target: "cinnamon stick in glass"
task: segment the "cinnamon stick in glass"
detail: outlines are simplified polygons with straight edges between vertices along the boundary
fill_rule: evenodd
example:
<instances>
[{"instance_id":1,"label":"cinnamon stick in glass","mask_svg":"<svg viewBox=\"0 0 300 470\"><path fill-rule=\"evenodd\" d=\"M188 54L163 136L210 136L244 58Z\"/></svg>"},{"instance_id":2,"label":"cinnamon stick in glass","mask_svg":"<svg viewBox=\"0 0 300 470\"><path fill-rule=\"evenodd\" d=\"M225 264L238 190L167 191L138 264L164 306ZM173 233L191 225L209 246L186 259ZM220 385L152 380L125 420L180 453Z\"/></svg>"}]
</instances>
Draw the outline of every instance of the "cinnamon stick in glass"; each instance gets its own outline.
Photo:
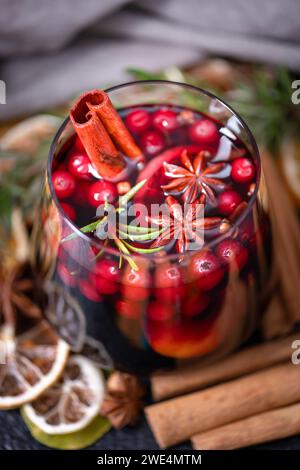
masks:
<instances>
[{"instance_id":1,"label":"cinnamon stick in glass","mask_svg":"<svg viewBox=\"0 0 300 470\"><path fill-rule=\"evenodd\" d=\"M99 174L108 178L113 178L121 172L125 168L125 163L121 155L115 146L103 124L99 119L95 112L91 112L87 104L91 98L89 92L80 97L75 103L70 112L70 119L90 159L92 164Z\"/></svg>"},{"instance_id":2,"label":"cinnamon stick in glass","mask_svg":"<svg viewBox=\"0 0 300 470\"><path fill-rule=\"evenodd\" d=\"M162 449L184 441L195 435L253 415L294 403L300 400L300 367L290 363L277 366L207 389L152 405L145 408L146 417L158 444Z\"/></svg>"},{"instance_id":3,"label":"cinnamon stick in glass","mask_svg":"<svg viewBox=\"0 0 300 470\"><path fill-rule=\"evenodd\" d=\"M102 122L108 133L111 137L113 141L124 154L126 156L135 160L142 160L143 158L140 148L138 147L130 133L126 127L117 111L114 107L108 95L102 90L94 90L90 92L90 99L88 103L88 106L91 111L94 111Z\"/></svg>"},{"instance_id":4,"label":"cinnamon stick in glass","mask_svg":"<svg viewBox=\"0 0 300 470\"><path fill-rule=\"evenodd\" d=\"M157 401L174 396L200 389L224 381L248 374L271 366L287 360L292 355L291 345L295 339L300 339L300 334L295 334L288 337L250 347L233 354L230 356L210 365L202 366L201 361L172 370L168 371L157 372L152 375L150 379L153 399Z\"/></svg>"},{"instance_id":5,"label":"cinnamon stick in glass","mask_svg":"<svg viewBox=\"0 0 300 470\"><path fill-rule=\"evenodd\" d=\"M300 433L300 403L269 411L238 421L196 435L191 438L192 445L195 450L231 450L284 438L295 435Z\"/></svg>"}]
</instances>

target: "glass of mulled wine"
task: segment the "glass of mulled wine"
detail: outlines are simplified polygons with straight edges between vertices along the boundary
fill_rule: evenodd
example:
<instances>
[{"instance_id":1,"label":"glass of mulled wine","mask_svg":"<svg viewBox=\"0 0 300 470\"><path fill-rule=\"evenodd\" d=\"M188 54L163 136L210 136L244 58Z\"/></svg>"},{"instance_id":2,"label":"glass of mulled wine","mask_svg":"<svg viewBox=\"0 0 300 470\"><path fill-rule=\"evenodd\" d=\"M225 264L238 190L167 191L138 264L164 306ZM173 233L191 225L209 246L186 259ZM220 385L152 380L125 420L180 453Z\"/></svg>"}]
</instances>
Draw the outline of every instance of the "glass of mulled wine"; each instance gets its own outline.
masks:
<instances>
[{"instance_id":1,"label":"glass of mulled wine","mask_svg":"<svg viewBox=\"0 0 300 470\"><path fill-rule=\"evenodd\" d=\"M56 135L51 147L43 196L34 232L34 264L38 280L45 293L45 316L75 351L89 350L103 362L126 370L143 373L197 357L209 360L220 357L236 348L254 331L268 297L272 256L271 249L271 229L268 213L268 200L256 143L246 124L229 106L210 93L189 85L164 81L146 81L119 85L104 92L93 90L80 98ZM167 208L165 213L151 211L153 205ZM115 207L115 223L110 225L109 216ZM187 215L183 210L187 205L191 210ZM185 227L186 219L192 232ZM201 212L194 210L199 205Z\"/></svg>"}]
</instances>

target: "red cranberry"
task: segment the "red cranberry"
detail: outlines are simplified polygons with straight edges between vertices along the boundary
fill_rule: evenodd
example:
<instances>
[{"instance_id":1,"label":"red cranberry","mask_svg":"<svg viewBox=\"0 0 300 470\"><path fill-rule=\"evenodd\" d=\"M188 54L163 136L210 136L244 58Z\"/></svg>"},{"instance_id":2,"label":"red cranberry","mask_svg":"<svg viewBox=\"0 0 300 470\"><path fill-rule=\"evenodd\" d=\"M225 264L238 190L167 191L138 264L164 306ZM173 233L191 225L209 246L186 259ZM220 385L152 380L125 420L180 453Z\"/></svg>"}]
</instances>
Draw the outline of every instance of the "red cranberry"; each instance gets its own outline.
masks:
<instances>
[{"instance_id":1,"label":"red cranberry","mask_svg":"<svg viewBox=\"0 0 300 470\"><path fill-rule=\"evenodd\" d=\"M155 275L155 294L158 299L168 302L173 302L183 297L185 292L185 288L182 281L182 274L177 266L170 264L158 266Z\"/></svg>"},{"instance_id":2,"label":"red cranberry","mask_svg":"<svg viewBox=\"0 0 300 470\"><path fill-rule=\"evenodd\" d=\"M169 304L166 304L158 301L154 301L149 304L147 311L147 315L148 319L156 321L166 321L172 318L174 311L173 307Z\"/></svg>"},{"instance_id":3,"label":"red cranberry","mask_svg":"<svg viewBox=\"0 0 300 470\"><path fill-rule=\"evenodd\" d=\"M135 133L139 133L144 131L148 129L150 124L150 117L147 111L146 111L142 109L132 110L125 118L125 123L127 127L131 132Z\"/></svg>"},{"instance_id":4,"label":"red cranberry","mask_svg":"<svg viewBox=\"0 0 300 470\"><path fill-rule=\"evenodd\" d=\"M160 109L153 113L152 118L152 124L154 128L161 132L167 132L172 131L178 128L179 124L177 120L177 115L174 111L167 109Z\"/></svg>"},{"instance_id":5,"label":"red cranberry","mask_svg":"<svg viewBox=\"0 0 300 470\"><path fill-rule=\"evenodd\" d=\"M74 221L76 218L76 214L74 208L69 204L65 203L61 203L61 206L64 212L70 219L70 220Z\"/></svg>"},{"instance_id":6,"label":"red cranberry","mask_svg":"<svg viewBox=\"0 0 300 470\"><path fill-rule=\"evenodd\" d=\"M118 196L118 192L116 186L112 183L104 180L100 180L92 184L89 189L88 196L88 200L91 206L96 207L96 208L101 205L107 202L113 204L116 200Z\"/></svg>"},{"instance_id":7,"label":"red cranberry","mask_svg":"<svg viewBox=\"0 0 300 470\"><path fill-rule=\"evenodd\" d=\"M91 165L90 161L88 157L85 153L81 153L77 152L76 153L72 153L70 157L69 158L68 164L68 168L71 174L78 178L78 179L89 180L91 179L91 176L90 171Z\"/></svg>"},{"instance_id":8,"label":"red cranberry","mask_svg":"<svg viewBox=\"0 0 300 470\"><path fill-rule=\"evenodd\" d=\"M142 303L129 300L121 299L116 302L115 308L117 312L119 315L128 319L136 320L140 318L141 316L143 311L143 307Z\"/></svg>"},{"instance_id":9,"label":"red cranberry","mask_svg":"<svg viewBox=\"0 0 300 470\"><path fill-rule=\"evenodd\" d=\"M57 271L61 280L63 281L63 283L70 287L75 287L76 283L76 279L74 275L71 274L64 264L59 264L57 268Z\"/></svg>"},{"instance_id":10,"label":"red cranberry","mask_svg":"<svg viewBox=\"0 0 300 470\"><path fill-rule=\"evenodd\" d=\"M245 265L248 259L248 251L239 241L230 239L226 239L221 242L218 246L216 251L218 255L222 261L229 264L235 262L239 269L242 269Z\"/></svg>"},{"instance_id":11,"label":"red cranberry","mask_svg":"<svg viewBox=\"0 0 300 470\"><path fill-rule=\"evenodd\" d=\"M147 299L149 295L149 274L146 268L139 266L139 270L134 270L128 266L122 278L122 284L121 288L123 296L128 299L132 299L134 301L142 301Z\"/></svg>"},{"instance_id":12,"label":"red cranberry","mask_svg":"<svg viewBox=\"0 0 300 470\"><path fill-rule=\"evenodd\" d=\"M71 196L75 190L75 186L76 186L74 177L69 173L66 171L62 171L58 170L53 173L52 178L54 189L58 198L61 199L67 198Z\"/></svg>"},{"instance_id":13,"label":"red cranberry","mask_svg":"<svg viewBox=\"0 0 300 470\"><path fill-rule=\"evenodd\" d=\"M220 135L217 126L213 122L208 119L201 119L192 124L189 130L189 136L192 142L199 144L215 144L219 141Z\"/></svg>"},{"instance_id":14,"label":"red cranberry","mask_svg":"<svg viewBox=\"0 0 300 470\"><path fill-rule=\"evenodd\" d=\"M141 141L141 145L144 152L151 156L155 156L163 150L165 146L165 140L163 136L160 132L153 130L148 130L150 131L146 131L142 134Z\"/></svg>"},{"instance_id":15,"label":"red cranberry","mask_svg":"<svg viewBox=\"0 0 300 470\"><path fill-rule=\"evenodd\" d=\"M110 281L117 282L119 281L120 277L120 272L118 263L116 261L109 259L99 259L93 269L93 273L97 276L101 276Z\"/></svg>"},{"instance_id":16,"label":"red cranberry","mask_svg":"<svg viewBox=\"0 0 300 470\"><path fill-rule=\"evenodd\" d=\"M98 293L105 295L110 295L115 294L118 290L118 284L101 276L97 276L93 274L90 274L90 279L92 282Z\"/></svg>"},{"instance_id":17,"label":"red cranberry","mask_svg":"<svg viewBox=\"0 0 300 470\"><path fill-rule=\"evenodd\" d=\"M119 268L117 262L109 259L99 259L90 274L90 278L99 293L109 295L116 293L118 289L118 283L120 276Z\"/></svg>"},{"instance_id":18,"label":"red cranberry","mask_svg":"<svg viewBox=\"0 0 300 470\"><path fill-rule=\"evenodd\" d=\"M213 288L220 283L224 274L218 259L214 254L209 251L201 251L193 256L189 268L190 274L192 278L197 280L198 286L201 290L209 290Z\"/></svg>"},{"instance_id":19,"label":"red cranberry","mask_svg":"<svg viewBox=\"0 0 300 470\"><path fill-rule=\"evenodd\" d=\"M242 201L242 200L239 194L235 191L231 190L228 190L222 193L221 193L218 199L218 208L221 214L224 215L228 216L234 212L234 211L237 207Z\"/></svg>"},{"instance_id":20,"label":"red cranberry","mask_svg":"<svg viewBox=\"0 0 300 470\"><path fill-rule=\"evenodd\" d=\"M231 178L232 176L233 181L240 184L252 182L255 176L255 167L253 162L248 158L236 158L232 163Z\"/></svg>"},{"instance_id":21,"label":"red cranberry","mask_svg":"<svg viewBox=\"0 0 300 470\"><path fill-rule=\"evenodd\" d=\"M182 313L184 317L191 318L198 315L204 311L207 308L210 301L210 297L206 294L204 293L200 293L197 295L195 295L187 299L187 300L184 304L183 308Z\"/></svg>"},{"instance_id":22,"label":"red cranberry","mask_svg":"<svg viewBox=\"0 0 300 470\"><path fill-rule=\"evenodd\" d=\"M78 283L78 286L80 291L83 295L85 297L89 300L93 302L98 302L102 301L102 297L97 291L92 283L88 280L81 279Z\"/></svg>"}]
</instances>

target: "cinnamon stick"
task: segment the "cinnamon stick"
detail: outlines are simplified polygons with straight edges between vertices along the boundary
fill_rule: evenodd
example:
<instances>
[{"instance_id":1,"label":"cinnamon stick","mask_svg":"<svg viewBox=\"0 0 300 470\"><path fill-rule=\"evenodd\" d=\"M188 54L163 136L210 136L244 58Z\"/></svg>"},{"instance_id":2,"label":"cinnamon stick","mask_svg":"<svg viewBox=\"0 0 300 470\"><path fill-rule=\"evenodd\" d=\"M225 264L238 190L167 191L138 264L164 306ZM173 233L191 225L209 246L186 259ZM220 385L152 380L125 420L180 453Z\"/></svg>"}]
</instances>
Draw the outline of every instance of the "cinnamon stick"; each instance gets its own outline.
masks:
<instances>
[{"instance_id":1,"label":"cinnamon stick","mask_svg":"<svg viewBox=\"0 0 300 470\"><path fill-rule=\"evenodd\" d=\"M300 292L299 288L300 282L300 261L299 257L300 249L300 239L299 224L293 211L285 189L275 168L268 153L264 151L262 157L263 168L266 176L266 181L269 192L270 200L270 208L274 242L273 245L275 264L276 262L280 275L280 287L289 318L291 327L300 320L300 311L299 307L300 301Z\"/></svg>"},{"instance_id":2,"label":"cinnamon stick","mask_svg":"<svg viewBox=\"0 0 300 470\"><path fill-rule=\"evenodd\" d=\"M289 320L286 309L283 303L280 293L277 288L277 291L273 293L272 297L262 318L261 327L264 337L264 338L268 340L285 335L291 330L291 323Z\"/></svg>"},{"instance_id":3,"label":"cinnamon stick","mask_svg":"<svg viewBox=\"0 0 300 470\"><path fill-rule=\"evenodd\" d=\"M300 403L269 411L238 421L196 435L192 437L192 445L195 450L231 450L284 438L300 433Z\"/></svg>"},{"instance_id":4,"label":"cinnamon stick","mask_svg":"<svg viewBox=\"0 0 300 470\"><path fill-rule=\"evenodd\" d=\"M94 111L102 122L108 133L126 157L136 160L141 160L143 157L140 149L135 142L112 103L108 95L102 90L92 90L89 95L88 107L92 112Z\"/></svg>"},{"instance_id":5,"label":"cinnamon stick","mask_svg":"<svg viewBox=\"0 0 300 470\"><path fill-rule=\"evenodd\" d=\"M264 370L211 388L206 390L197 392L146 407L145 411L147 419L154 435L160 447L165 448L186 440L195 435L253 415L300 401L300 367L288 363Z\"/></svg>"},{"instance_id":6,"label":"cinnamon stick","mask_svg":"<svg viewBox=\"0 0 300 470\"><path fill-rule=\"evenodd\" d=\"M260 370L287 360L292 355L291 345L295 339L299 339L300 335L295 334L288 337L247 348L213 364L203 367L200 361L180 367L174 370L154 373L150 378L153 400L158 401L167 398L196 390L224 381L228 380Z\"/></svg>"},{"instance_id":7,"label":"cinnamon stick","mask_svg":"<svg viewBox=\"0 0 300 470\"><path fill-rule=\"evenodd\" d=\"M70 119L94 167L101 176L112 178L122 171L125 166L125 162L113 143L104 126L96 114L90 111L88 105L93 96L93 92L88 92L81 96L70 110Z\"/></svg>"}]
</instances>

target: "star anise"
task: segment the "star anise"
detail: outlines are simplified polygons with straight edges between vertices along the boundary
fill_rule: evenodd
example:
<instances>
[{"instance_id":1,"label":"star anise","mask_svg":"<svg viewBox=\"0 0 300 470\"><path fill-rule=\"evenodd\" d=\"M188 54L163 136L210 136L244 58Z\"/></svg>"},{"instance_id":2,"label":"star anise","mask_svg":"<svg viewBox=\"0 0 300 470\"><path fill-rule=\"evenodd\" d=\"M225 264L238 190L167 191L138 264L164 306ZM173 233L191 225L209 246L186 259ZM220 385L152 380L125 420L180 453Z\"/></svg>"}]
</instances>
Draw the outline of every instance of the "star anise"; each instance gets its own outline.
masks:
<instances>
[{"instance_id":1,"label":"star anise","mask_svg":"<svg viewBox=\"0 0 300 470\"><path fill-rule=\"evenodd\" d=\"M143 398L145 391L138 378L134 375L117 371L111 374L107 382L107 391L101 409L101 413L108 418L115 429L120 429L128 425L134 425L136 422L143 407Z\"/></svg>"},{"instance_id":2,"label":"star anise","mask_svg":"<svg viewBox=\"0 0 300 470\"><path fill-rule=\"evenodd\" d=\"M203 242L203 238L201 235L202 231L211 230L220 226L223 220L221 217L204 217L203 212L199 214L199 210L203 205L205 196L201 195L199 199L189 206L186 213L176 199L171 196L166 197L166 203L169 210L168 214L162 214L157 217L149 217L149 223L163 227L162 232L151 245L151 248L155 248L164 246L176 239L175 248L178 253L182 253L188 251L191 241L196 242L201 249Z\"/></svg>"},{"instance_id":3,"label":"star anise","mask_svg":"<svg viewBox=\"0 0 300 470\"><path fill-rule=\"evenodd\" d=\"M206 151L200 151L192 161L186 149L184 150L181 155L180 159L183 166L176 165L165 162L164 165L165 175L173 180L162 187L166 195L182 195L183 201L186 203L193 203L200 195L204 195L212 203L216 203L215 187L223 188L224 184L221 179L215 177L224 167L225 163L216 163L208 165L208 161L211 157L210 153Z\"/></svg>"},{"instance_id":4,"label":"star anise","mask_svg":"<svg viewBox=\"0 0 300 470\"><path fill-rule=\"evenodd\" d=\"M17 312L26 317L33 319L39 319L42 315L40 307L33 301L33 295L35 288L33 277L31 275L31 269L27 263L21 263L8 269L7 272L3 267L0 277L0 313L2 313L5 321L13 325L15 324Z\"/></svg>"}]
</instances>

